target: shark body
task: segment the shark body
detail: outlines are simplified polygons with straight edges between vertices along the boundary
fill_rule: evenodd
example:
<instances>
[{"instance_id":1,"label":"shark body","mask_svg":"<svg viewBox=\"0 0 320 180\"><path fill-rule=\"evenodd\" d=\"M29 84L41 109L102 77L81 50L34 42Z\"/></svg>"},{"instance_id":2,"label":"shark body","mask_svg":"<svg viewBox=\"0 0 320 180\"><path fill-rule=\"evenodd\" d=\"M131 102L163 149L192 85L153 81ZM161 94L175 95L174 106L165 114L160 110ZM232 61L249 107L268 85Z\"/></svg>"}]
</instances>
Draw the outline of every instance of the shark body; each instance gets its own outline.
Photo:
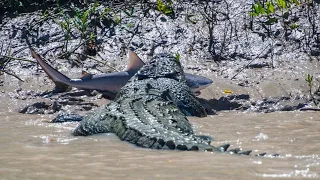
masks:
<instances>
[{"instance_id":1,"label":"shark body","mask_svg":"<svg viewBox=\"0 0 320 180\"><path fill-rule=\"evenodd\" d=\"M96 90L101 92L106 95L112 99L118 92L128 81L132 76L136 74L141 67L146 64L132 51L128 51L129 59L129 63L127 67L124 71L105 74L95 75L88 74L84 76L80 79L71 79L58 71L51 66L47 63L31 48L30 49L32 57L36 59L39 64L52 81L55 83L55 91L60 92L66 91L70 87L75 87L79 89ZM212 80L202 76L190 74L186 73L187 84L196 95L199 95L201 90L212 84Z\"/></svg>"}]
</instances>

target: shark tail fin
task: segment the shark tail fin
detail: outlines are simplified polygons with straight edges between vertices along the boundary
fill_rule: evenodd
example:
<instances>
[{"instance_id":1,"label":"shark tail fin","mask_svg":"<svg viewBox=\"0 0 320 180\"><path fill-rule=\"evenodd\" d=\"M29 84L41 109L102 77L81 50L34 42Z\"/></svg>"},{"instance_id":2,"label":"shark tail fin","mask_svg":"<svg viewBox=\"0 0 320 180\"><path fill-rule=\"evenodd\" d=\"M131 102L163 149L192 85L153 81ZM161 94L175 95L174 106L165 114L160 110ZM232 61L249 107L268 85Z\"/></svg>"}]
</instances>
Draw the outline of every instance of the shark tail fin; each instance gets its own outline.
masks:
<instances>
[{"instance_id":1,"label":"shark tail fin","mask_svg":"<svg viewBox=\"0 0 320 180\"><path fill-rule=\"evenodd\" d=\"M70 90L70 85L69 87L68 82L70 82L70 79L58 71L48 64L30 47L29 46L31 53L32 57L36 59L38 63L49 77L54 83L55 85L54 91L59 92L64 92Z\"/></svg>"},{"instance_id":2,"label":"shark tail fin","mask_svg":"<svg viewBox=\"0 0 320 180\"><path fill-rule=\"evenodd\" d=\"M131 72L135 72L141 68L141 67L145 65L145 63L140 59L136 53L131 50L129 50L128 53L129 59L129 63L126 69L126 71Z\"/></svg>"}]
</instances>

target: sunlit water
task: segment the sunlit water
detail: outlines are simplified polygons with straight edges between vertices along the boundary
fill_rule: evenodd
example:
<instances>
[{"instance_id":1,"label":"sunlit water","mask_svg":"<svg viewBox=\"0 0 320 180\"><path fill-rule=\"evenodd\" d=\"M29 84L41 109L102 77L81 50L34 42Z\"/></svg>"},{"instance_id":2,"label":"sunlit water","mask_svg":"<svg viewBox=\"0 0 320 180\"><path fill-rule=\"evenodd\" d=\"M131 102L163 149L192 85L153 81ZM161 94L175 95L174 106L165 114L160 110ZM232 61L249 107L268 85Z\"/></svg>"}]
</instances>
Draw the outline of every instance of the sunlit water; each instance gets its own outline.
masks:
<instances>
[{"instance_id":1,"label":"sunlit water","mask_svg":"<svg viewBox=\"0 0 320 180\"><path fill-rule=\"evenodd\" d=\"M272 154L279 153L280 157L269 157L241 156L219 153L170 151L145 149L136 147L128 143L121 141L115 136L111 134L105 134L86 137L74 137L69 132L77 125L72 123L66 124L51 124L46 122L54 117L53 115L24 115L2 110L0 114L0 179L140 179L280 179L294 179L313 178L320 179L320 112L293 112L264 114L260 113L223 113L205 118L190 118L196 132L214 137L213 145L231 143L233 148L240 147L246 150L252 149L254 154L265 152Z\"/></svg>"}]
</instances>

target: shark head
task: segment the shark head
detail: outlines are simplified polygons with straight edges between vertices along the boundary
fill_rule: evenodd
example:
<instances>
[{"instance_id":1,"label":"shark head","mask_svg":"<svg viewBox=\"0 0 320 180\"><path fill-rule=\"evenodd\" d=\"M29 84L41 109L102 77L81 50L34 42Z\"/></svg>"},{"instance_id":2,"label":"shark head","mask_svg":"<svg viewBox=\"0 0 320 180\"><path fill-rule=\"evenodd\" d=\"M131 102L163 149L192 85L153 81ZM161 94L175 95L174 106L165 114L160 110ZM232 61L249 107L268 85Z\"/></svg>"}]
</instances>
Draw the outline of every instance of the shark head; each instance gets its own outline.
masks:
<instances>
[{"instance_id":1,"label":"shark head","mask_svg":"<svg viewBox=\"0 0 320 180\"><path fill-rule=\"evenodd\" d=\"M185 73L186 81L187 79L187 84L196 95L200 95L200 90L201 90L207 87L213 83L213 81L212 80L202 76L193 74Z\"/></svg>"}]
</instances>

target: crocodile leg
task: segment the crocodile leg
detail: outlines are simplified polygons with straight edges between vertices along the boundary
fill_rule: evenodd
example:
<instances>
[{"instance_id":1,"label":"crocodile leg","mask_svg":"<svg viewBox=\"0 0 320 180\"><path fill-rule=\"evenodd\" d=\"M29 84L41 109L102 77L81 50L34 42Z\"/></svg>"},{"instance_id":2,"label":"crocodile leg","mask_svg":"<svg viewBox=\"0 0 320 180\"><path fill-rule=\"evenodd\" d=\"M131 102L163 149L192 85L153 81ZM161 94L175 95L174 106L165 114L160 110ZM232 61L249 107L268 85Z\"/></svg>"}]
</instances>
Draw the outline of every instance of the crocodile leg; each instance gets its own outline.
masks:
<instances>
[{"instance_id":1,"label":"crocodile leg","mask_svg":"<svg viewBox=\"0 0 320 180\"><path fill-rule=\"evenodd\" d=\"M175 87L170 89L170 95L172 99L174 102L185 115L190 116L204 117L208 115L207 114L204 108L201 103L197 100L193 92L192 93L189 87L184 83L174 83Z\"/></svg>"},{"instance_id":2,"label":"crocodile leg","mask_svg":"<svg viewBox=\"0 0 320 180\"><path fill-rule=\"evenodd\" d=\"M101 107L98 109L93 113L88 114L73 131L72 134L76 136L85 136L100 133L107 133L111 132L111 123L117 118L107 110L109 107L116 104L117 103L110 103L109 105Z\"/></svg>"}]
</instances>

